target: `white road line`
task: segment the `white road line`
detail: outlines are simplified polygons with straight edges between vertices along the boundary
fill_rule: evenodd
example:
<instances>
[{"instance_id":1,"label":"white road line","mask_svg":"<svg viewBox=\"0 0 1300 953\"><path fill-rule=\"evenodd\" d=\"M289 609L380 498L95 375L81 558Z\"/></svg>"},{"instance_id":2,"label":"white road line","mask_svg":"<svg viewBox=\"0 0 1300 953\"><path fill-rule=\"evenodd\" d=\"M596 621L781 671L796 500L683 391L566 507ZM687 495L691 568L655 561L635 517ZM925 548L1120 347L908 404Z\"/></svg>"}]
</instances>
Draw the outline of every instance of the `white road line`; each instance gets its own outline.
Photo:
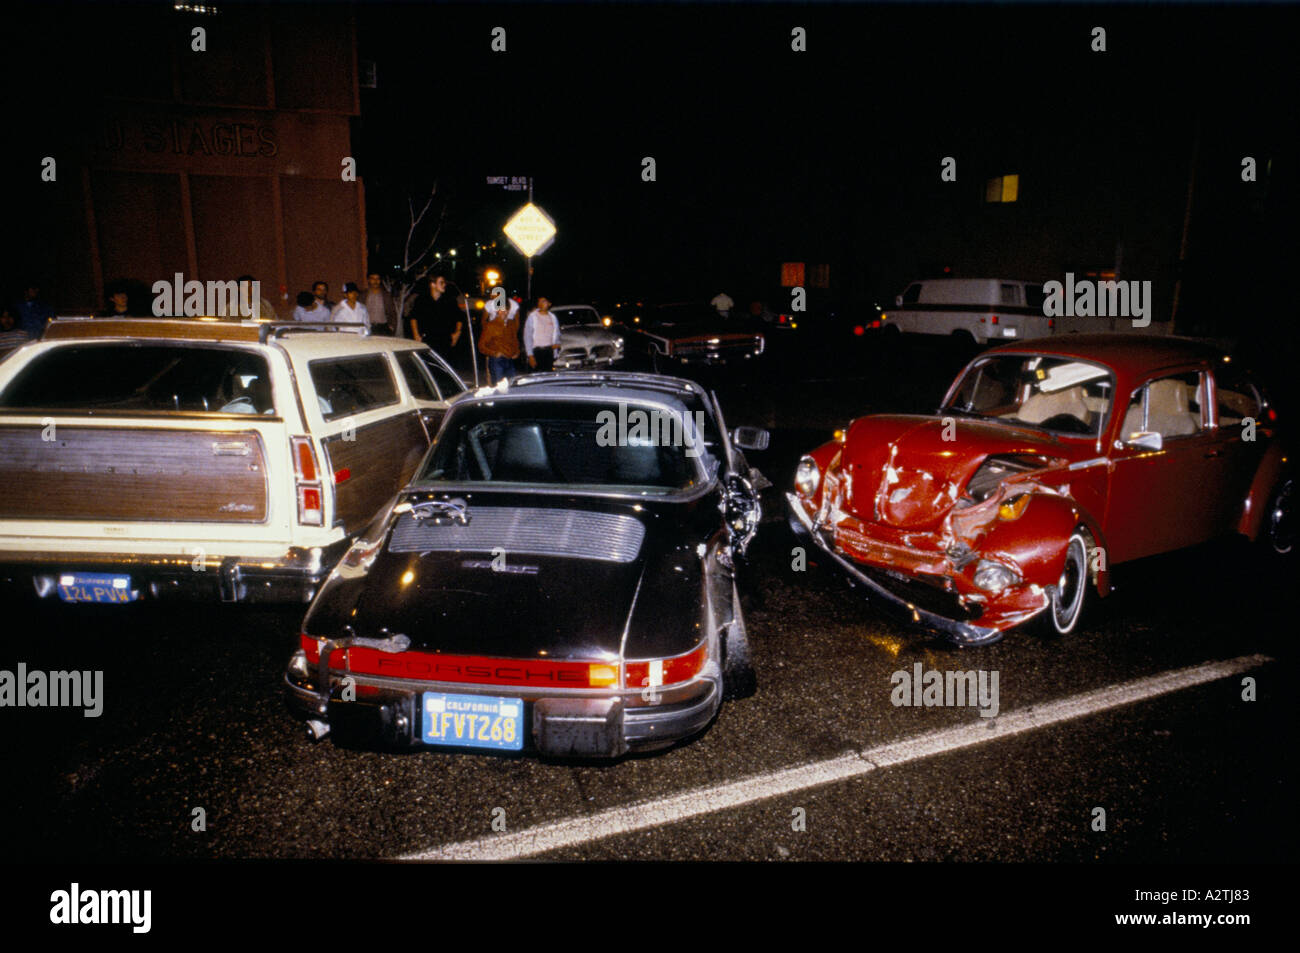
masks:
<instances>
[{"instance_id":1,"label":"white road line","mask_svg":"<svg viewBox=\"0 0 1300 953\"><path fill-rule=\"evenodd\" d=\"M736 781L691 790L684 793L545 824L520 831L444 845L400 856L401 860L508 860L533 856L595 840L677 822L798 791L865 775L869 772L1050 726L1239 674L1273 661L1265 655L1251 655L1172 671L1014 711L998 717L925 733L908 739L798 767L769 772Z\"/></svg>"}]
</instances>

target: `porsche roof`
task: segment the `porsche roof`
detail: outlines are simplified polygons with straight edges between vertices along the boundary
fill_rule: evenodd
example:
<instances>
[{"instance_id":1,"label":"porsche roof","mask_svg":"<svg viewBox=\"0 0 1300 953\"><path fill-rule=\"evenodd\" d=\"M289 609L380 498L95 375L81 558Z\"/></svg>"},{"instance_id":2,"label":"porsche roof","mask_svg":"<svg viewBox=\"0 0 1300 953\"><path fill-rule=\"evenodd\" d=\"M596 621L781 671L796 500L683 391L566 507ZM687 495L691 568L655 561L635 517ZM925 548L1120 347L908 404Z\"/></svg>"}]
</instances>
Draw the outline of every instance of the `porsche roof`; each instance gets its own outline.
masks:
<instances>
[{"instance_id":1,"label":"porsche roof","mask_svg":"<svg viewBox=\"0 0 1300 953\"><path fill-rule=\"evenodd\" d=\"M706 398L706 391L700 385L686 379L630 372L549 372L521 376L492 387L482 387L472 392L472 400L507 399L573 400L612 399L622 401L681 406Z\"/></svg>"}]
</instances>

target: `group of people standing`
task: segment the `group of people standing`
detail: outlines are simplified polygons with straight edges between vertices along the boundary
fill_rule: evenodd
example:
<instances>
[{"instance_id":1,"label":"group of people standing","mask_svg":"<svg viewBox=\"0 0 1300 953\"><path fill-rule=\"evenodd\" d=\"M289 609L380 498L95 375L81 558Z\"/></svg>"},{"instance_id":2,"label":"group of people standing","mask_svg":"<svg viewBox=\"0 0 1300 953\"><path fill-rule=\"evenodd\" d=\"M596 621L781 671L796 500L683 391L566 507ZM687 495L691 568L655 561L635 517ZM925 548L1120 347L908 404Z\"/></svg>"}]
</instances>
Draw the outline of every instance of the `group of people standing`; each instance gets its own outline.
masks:
<instances>
[{"instance_id":1,"label":"group of people standing","mask_svg":"<svg viewBox=\"0 0 1300 953\"><path fill-rule=\"evenodd\" d=\"M364 296L355 282L347 282L343 287L344 299L337 303L329 299L329 285L323 281L314 282L311 292L298 293L292 317L295 321L314 323L361 323L377 334L397 335L399 331L396 306L391 293L384 287L379 273L373 272L367 276L367 288Z\"/></svg>"},{"instance_id":2,"label":"group of people standing","mask_svg":"<svg viewBox=\"0 0 1300 953\"><path fill-rule=\"evenodd\" d=\"M489 385L513 377L517 372L521 353L532 370L551 370L560 345L560 327L549 300L544 297L537 298L537 307L530 311L521 329L519 301L494 294L484 304L477 334L477 351L486 358ZM457 303L456 296L448 293L446 278L437 275L429 280L428 293L419 297L412 308L408 319L410 335L413 339L427 343L455 365L468 365L468 356L460 344L467 316Z\"/></svg>"},{"instance_id":3,"label":"group of people standing","mask_svg":"<svg viewBox=\"0 0 1300 953\"><path fill-rule=\"evenodd\" d=\"M364 293L353 281L343 285L343 301L330 300L328 282L318 281L297 297L292 319L304 323L362 323L373 333L408 337L427 343L461 370L471 368L474 360L464 339L467 316L442 274L428 278L426 291L415 298L403 325L393 295L384 287L380 273L369 273ZM477 331L477 351L486 359L489 384L513 377L518 371L521 356L530 370L551 371L560 346L561 330L548 298L540 297L521 325L519 301L495 293L484 302ZM32 285L12 308L5 308L0 316L0 337L5 345L39 337L53 311L39 299L39 287ZM124 317L133 315L125 283L110 287L109 306L99 317ZM276 319L272 304L264 298L259 303L262 318ZM250 276L242 276L239 282L252 281Z\"/></svg>"}]
</instances>

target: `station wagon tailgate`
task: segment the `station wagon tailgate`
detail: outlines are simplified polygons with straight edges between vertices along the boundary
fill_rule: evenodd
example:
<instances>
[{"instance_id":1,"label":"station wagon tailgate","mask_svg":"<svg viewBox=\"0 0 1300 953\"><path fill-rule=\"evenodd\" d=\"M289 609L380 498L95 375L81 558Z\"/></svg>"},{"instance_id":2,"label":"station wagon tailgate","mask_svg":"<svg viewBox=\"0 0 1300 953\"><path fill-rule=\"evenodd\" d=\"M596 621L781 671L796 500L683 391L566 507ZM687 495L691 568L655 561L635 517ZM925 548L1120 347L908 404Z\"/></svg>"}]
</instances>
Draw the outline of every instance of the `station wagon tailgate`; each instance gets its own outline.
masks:
<instances>
[{"instance_id":1,"label":"station wagon tailgate","mask_svg":"<svg viewBox=\"0 0 1300 953\"><path fill-rule=\"evenodd\" d=\"M267 456L277 453L289 459L281 421L152 420L143 426L140 420L37 419L0 416L0 479L7 490L0 498L0 533L7 535L19 528L4 523L22 520L22 535L77 536L88 533L79 521L146 523L129 534L134 537L192 537L192 532L178 532L177 524L222 524L221 536L228 537L236 524L257 524L259 541L270 541L263 526L272 516ZM281 513L285 532L272 534L287 539L288 526Z\"/></svg>"}]
</instances>

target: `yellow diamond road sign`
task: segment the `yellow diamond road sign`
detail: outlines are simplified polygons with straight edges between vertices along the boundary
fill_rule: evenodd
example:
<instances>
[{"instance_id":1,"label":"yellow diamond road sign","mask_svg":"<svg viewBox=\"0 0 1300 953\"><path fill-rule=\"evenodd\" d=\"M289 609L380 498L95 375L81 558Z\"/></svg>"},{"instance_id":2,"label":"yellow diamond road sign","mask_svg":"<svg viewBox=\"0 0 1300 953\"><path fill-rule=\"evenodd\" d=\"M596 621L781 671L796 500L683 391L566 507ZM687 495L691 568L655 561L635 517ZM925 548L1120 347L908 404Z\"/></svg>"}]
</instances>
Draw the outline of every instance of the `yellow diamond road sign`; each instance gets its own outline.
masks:
<instances>
[{"instance_id":1,"label":"yellow diamond road sign","mask_svg":"<svg viewBox=\"0 0 1300 953\"><path fill-rule=\"evenodd\" d=\"M545 250L553 241L557 231L553 222L547 214L532 203L528 203L516 212L504 227L503 231L518 250L526 257L531 258Z\"/></svg>"}]
</instances>

